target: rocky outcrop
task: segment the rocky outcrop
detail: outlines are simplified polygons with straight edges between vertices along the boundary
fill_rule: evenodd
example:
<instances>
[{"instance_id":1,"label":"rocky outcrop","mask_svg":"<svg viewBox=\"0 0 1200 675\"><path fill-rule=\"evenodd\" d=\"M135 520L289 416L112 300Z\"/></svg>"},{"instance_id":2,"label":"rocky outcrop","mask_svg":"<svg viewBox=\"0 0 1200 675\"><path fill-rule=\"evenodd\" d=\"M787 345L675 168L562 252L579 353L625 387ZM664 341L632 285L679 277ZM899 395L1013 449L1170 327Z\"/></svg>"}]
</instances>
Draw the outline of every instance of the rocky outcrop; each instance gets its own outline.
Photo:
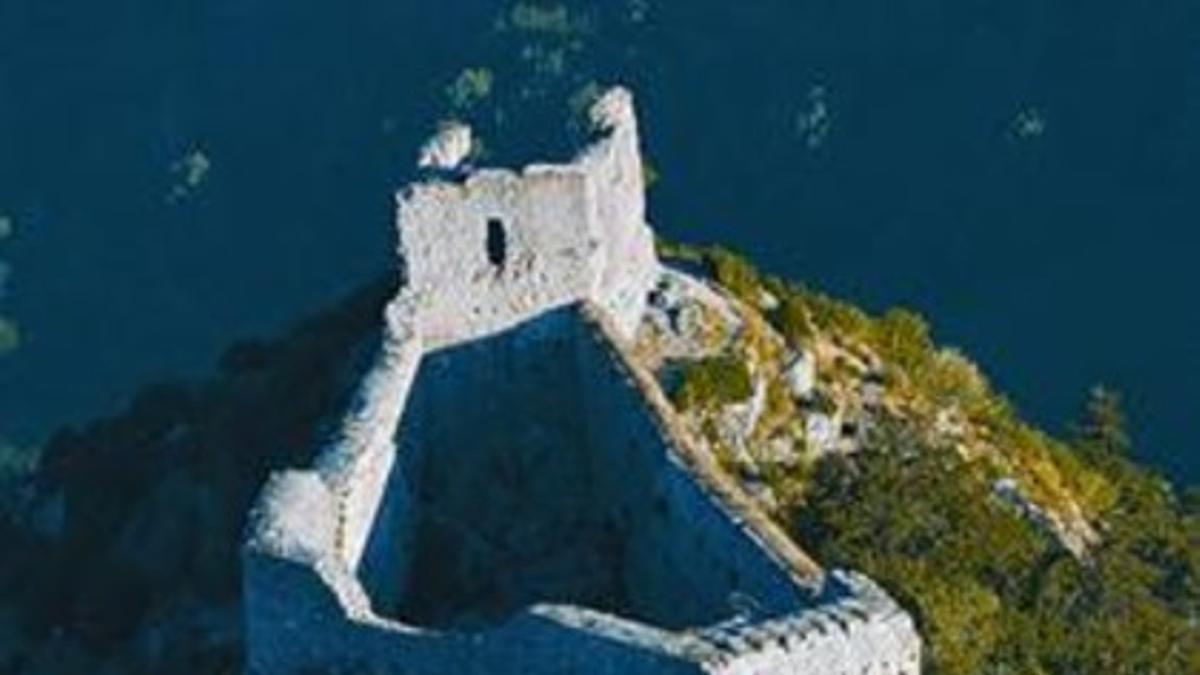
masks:
<instances>
[{"instance_id":1,"label":"rocky outcrop","mask_svg":"<svg viewBox=\"0 0 1200 675\"><path fill-rule=\"evenodd\" d=\"M422 147L418 161L418 167L426 169L449 170L456 169L466 161L473 149L473 138L471 128L461 123L452 122L446 124Z\"/></svg>"}]
</instances>

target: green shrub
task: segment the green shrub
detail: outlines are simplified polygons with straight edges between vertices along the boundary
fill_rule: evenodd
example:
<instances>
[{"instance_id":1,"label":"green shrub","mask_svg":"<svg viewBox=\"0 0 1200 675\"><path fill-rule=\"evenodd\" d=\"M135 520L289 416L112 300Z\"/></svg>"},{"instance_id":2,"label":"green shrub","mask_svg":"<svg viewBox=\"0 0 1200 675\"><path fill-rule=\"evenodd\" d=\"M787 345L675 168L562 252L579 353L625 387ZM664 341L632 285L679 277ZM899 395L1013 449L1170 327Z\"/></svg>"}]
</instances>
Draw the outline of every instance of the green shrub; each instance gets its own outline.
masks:
<instances>
[{"instance_id":1,"label":"green shrub","mask_svg":"<svg viewBox=\"0 0 1200 675\"><path fill-rule=\"evenodd\" d=\"M1190 517L1195 518L1200 518L1200 485L1191 485L1184 489L1180 496L1181 510Z\"/></svg>"},{"instance_id":2,"label":"green shrub","mask_svg":"<svg viewBox=\"0 0 1200 675\"><path fill-rule=\"evenodd\" d=\"M772 322L775 327L789 342L793 346L802 346L811 341L815 334L814 329L810 320L807 306L803 299L797 296L790 296L783 299L778 309L773 313Z\"/></svg>"},{"instance_id":3,"label":"green shrub","mask_svg":"<svg viewBox=\"0 0 1200 675\"><path fill-rule=\"evenodd\" d=\"M642 169L644 188L648 190L655 186L661 178L661 173L653 163L643 158Z\"/></svg>"},{"instance_id":4,"label":"green shrub","mask_svg":"<svg viewBox=\"0 0 1200 675\"><path fill-rule=\"evenodd\" d=\"M9 475L19 475L32 473L36 469L40 455L36 448L22 448L7 444L0 438L0 478Z\"/></svg>"},{"instance_id":5,"label":"green shrub","mask_svg":"<svg viewBox=\"0 0 1200 675\"><path fill-rule=\"evenodd\" d=\"M914 374L930 360L935 351L928 324L917 313L901 308L894 308L887 311L884 316L874 322L870 334L872 344L884 359L909 373Z\"/></svg>"},{"instance_id":6,"label":"green shrub","mask_svg":"<svg viewBox=\"0 0 1200 675\"><path fill-rule=\"evenodd\" d=\"M912 384L937 406L957 404L966 412L987 406L988 398L992 396L988 382L973 362L954 349L942 349L935 352L919 372L909 374Z\"/></svg>"},{"instance_id":7,"label":"green shrub","mask_svg":"<svg viewBox=\"0 0 1200 675\"><path fill-rule=\"evenodd\" d=\"M758 272L746 258L722 247L717 246L707 249L705 256L705 262L713 279L739 298L749 303L757 305L760 284Z\"/></svg>"},{"instance_id":8,"label":"green shrub","mask_svg":"<svg viewBox=\"0 0 1200 675\"><path fill-rule=\"evenodd\" d=\"M507 17L507 24L522 32L551 34L561 36L570 35L575 29L566 4L550 4L531 2L518 2L511 9Z\"/></svg>"},{"instance_id":9,"label":"green shrub","mask_svg":"<svg viewBox=\"0 0 1200 675\"><path fill-rule=\"evenodd\" d=\"M678 386L673 397L676 405L682 409L705 408L746 400L752 393L751 377L747 366L743 360L735 356L724 355L705 358L689 363L683 368Z\"/></svg>"},{"instance_id":10,"label":"green shrub","mask_svg":"<svg viewBox=\"0 0 1200 675\"><path fill-rule=\"evenodd\" d=\"M1026 673L1064 675L1072 673L1134 673L1193 674L1200 663L1200 637L1193 624L1200 607L1200 522L1186 516L1166 483L1122 458L1106 462L1107 498L1113 505L1105 515L1104 543L1093 550L1089 561L1076 560L1019 514L991 496L991 474L960 458L953 449L931 446L899 428L884 425L871 446L851 460L833 458L820 462L793 520L795 536L827 564L860 569L885 585L914 614L926 642L927 672L963 674ZM1037 461L1062 460L1052 441L1031 455ZM1027 431L1023 442L1037 444Z\"/></svg>"},{"instance_id":11,"label":"green shrub","mask_svg":"<svg viewBox=\"0 0 1200 675\"><path fill-rule=\"evenodd\" d=\"M492 71L484 67L464 69L446 89L446 94L452 107L460 111L469 109L485 99L492 93L494 78Z\"/></svg>"},{"instance_id":12,"label":"green shrub","mask_svg":"<svg viewBox=\"0 0 1200 675\"><path fill-rule=\"evenodd\" d=\"M706 253L704 248L700 246L672 241L656 235L655 243L657 255L661 258L667 260L675 260L698 264L704 262Z\"/></svg>"},{"instance_id":13,"label":"green shrub","mask_svg":"<svg viewBox=\"0 0 1200 675\"><path fill-rule=\"evenodd\" d=\"M15 349L19 345L20 339L20 333L16 325L0 316L0 355Z\"/></svg>"},{"instance_id":14,"label":"green shrub","mask_svg":"<svg viewBox=\"0 0 1200 675\"><path fill-rule=\"evenodd\" d=\"M805 291L800 291L810 311L810 317L817 328L853 338L861 338L868 333L871 323L870 317L864 312L851 304L839 301L820 293Z\"/></svg>"}]
</instances>

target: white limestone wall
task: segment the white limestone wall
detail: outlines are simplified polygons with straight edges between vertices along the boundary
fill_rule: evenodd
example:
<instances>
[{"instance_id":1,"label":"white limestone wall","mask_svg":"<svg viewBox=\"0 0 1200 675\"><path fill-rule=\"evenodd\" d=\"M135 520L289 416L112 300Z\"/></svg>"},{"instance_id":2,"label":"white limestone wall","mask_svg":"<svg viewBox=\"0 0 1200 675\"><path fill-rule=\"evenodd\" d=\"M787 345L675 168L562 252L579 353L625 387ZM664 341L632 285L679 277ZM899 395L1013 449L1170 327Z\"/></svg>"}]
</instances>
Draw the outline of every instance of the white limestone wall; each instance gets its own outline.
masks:
<instances>
[{"instance_id":1,"label":"white limestone wall","mask_svg":"<svg viewBox=\"0 0 1200 675\"><path fill-rule=\"evenodd\" d=\"M532 166L520 174L505 170L483 170L470 175L463 183L439 182L415 184L399 201L398 219L401 257L405 262L408 281L403 293L412 300L422 336L432 346L476 339L509 327L540 312L583 298L590 292L597 243L588 239L589 204L586 174L575 167ZM504 229L504 262L496 266L487 255L488 222L494 220Z\"/></svg>"},{"instance_id":2,"label":"white limestone wall","mask_svg":"<svg viewBox=\"0 0 1200 675\"><path fill-rule=\"evenodd\" d=\"M426 354L398 432L402 451L398 465L415 494L417 564L399 615L415 622L437 625L477 622L539 601L564 600L598 607L617 594L613 568L606 551L603 496L595 495L587 457L592 451L580 431L587 413L579 399L582 386L571 358L574 349L576 313L569 308L543 314L513 329L481 340L449 347Z\"/></svg>"},{"instance_id":3,"label":"white limestone wall","mask_svg":"<svg viewBox=\"0 0 1200 675\"><path fill-rule=\"evenodd\" d=\"M409 483L399 461L379 462L380 468L386 465L390 470L390 474L386 473L386 484L372 518L363 525L355 524L352 529L366 531L365 544L354 568L358 580L369 595L371 608L377 614L395 616L408 583L415 560L416 543L415 538L416 524L414 496L409 488ZM366 516L365 509L357 517Z\"/></svg>"},{"instance_id":4,"label":"white limestone wall","mask_svg":"<svg viewBox=\"0 0 1200 675\"><path fill-rule=\"evenodd\" d=\"M292 471L275 474L263 491L250 522L250 536L242 562L249 673L286 673L300 670L369 667L378 672L412 674L476 673L494 675L525 673L700 673L698 658L713 650L695 639L592 610L563 605L535 605L489 627L463 632L420 628L381 617L387 594L402 590L386 587L408 553L397 541L411 547L413 500L391 439L400 410L413 401L413 376L419 363L437 363L436 355L427 361L411 340L387 339L375 367L365 379L340 436L318 460L319 471ZM559 355L541 364L500 359L493 370L470 368L478 379L522 377L518 370L540 369L553 377L580 378L574 356L581 340L590 345L596 361L606 358L574 310L525 326L502 343L499 348L527 351L531 358ZM452 421L456 391L475 386L488 390L487 381L470 382L435 367L426 405L442 405L442 421ZM585 474L576 482L550 470L528 476L546 489L574 491L579 508L606 507L606 496L595 493ZM579 414L583 403L563 398L565 385L542 382L550 399ZM430 437L415 433L417 443L453 442L436 424ZM479 357L502 356L482 343L456 348L484 352ZM479 429L468 423L461 431L465 445ZM568 459L567 464L587 473L589 462ZM561 351L545 350L547 341L561 345ZM403 445L411 450L414 439L405 435ZM624 452L639 452L645 448L629 447ZM578 396L583 387L570 386ZM585 443L581 429L576 440Z\"/></svg>"},{"instance_id":5,"label":"white limestone wall","mask_svg":"<svg viewBox=\"0 0 1200 675\"><path fill-rule=\"evenodd\" d=\"M716 614L696 612L689 617L691 625L705 625L737 616L756 621L802 610L806 602L794 577L769 554L740 522L717 504L677 462L671 460L658 475L654 491L657 501L646 516L639 520L639 530L634 538L628 561L630 578L646 579L647 583L637 586L636 594L639 604L650 607L671 603L676 606L719 607L725 611ZM681 588L689 589L687 596L675 597Z\"/></svg>"},{"instance_id":6,"label":"white limestone wall","mask_svg":"<svg viewBox=\"0 0 1200 675\"><path fill-rule=\"evenodd\" d=\"M804 581L817 567L713 474L680 440L667 421L666 405L630 367L611 340L632 335L659 270L647 224L636 122L629 93L614 89L593 108L593 119L602 138L569 165L476 171L461 181L420 182L399 197L398 218L406 285L389 307L384 343L334 439L312 470L273 475L251 515L243 571L248 673L286 673L312 669L424 674L658 673L911 675L919 670L920 642L910 618L866 578L839 574ZM416 562L421 462L412 458L448 443L463 449L494 434L536 452L577 441L582 458L550 457L540 477L535 466L516 475L565 505L568 519L515 517L549 530L509 533L536 548L583 525L620 544L607 556L569 554L517 581L543 583L547 571L564 581L545 595L585 601L596 579L610 573L621 589L620 608L629 618L563 604L536 604L473 630L449 631L406 625L392 618L412 586ZM518 341L563 343L545 359L503 358L434 388L432 399L414 403L421 419L399 439L404 461L398 461L396 433L427 350L464 347L519 325ZM455 422L454 405L464 392L524 377L546 400L513 401L522 393L500 386L493 415ZM521 414L503 434L485 424L506 422L505 408L530 412L553 402L570 407L580 429L572 431L559 420L539 429L536 416ZM580 302L592 303L603 320L602 331L582 321L542 322L534 318ZM488 230L491 219L503 227L504 260L489 259ZM496 516L465 498L463 515L484 524ZM437 487L463 496L488 486L447 481ZM594 574L588 560L604 563Z\"/></svg>"},{"instance_id":7,"label":"white limestone wall","mask_svg":"<svg viewBox=\"0 0 1200 675\"><path fill-rule=\"evenodd\" d=\"M796 611L802 604L794 577L738 520L700 486L677 457L607 339L573 307L543 314L507 332L425 354L398 432L400 452L360 570L376 610L434 625L540 601L560 600L607 609L669 627L699 627L749 612L760 618ZM409 555L417 550L415 571Z\"/></svg>"},{"instance_id":8,"label":"white limestone wall","mask_svg":"<svg viewBox=\"0 0 1200 675\"><path fill-rule=\"evenodd\" d=\"M623 577L636 582L627 586L635 615L658 624L676 628L700 626L721 622L742 614L762 619L803 609L802 588L787 567L776 560L732 514L715 501L681 463L675 450L605 336L594 327L585 325L578 355L589 425L589 443L596 447L593 456L608 465L592 471L598 482L596 490L616 508L628 513L629 532L623 563Z\"/></svg>"},{"instance_id":9,"label":"white limestone wall","mask_svg":"<svg viewBox=\"0 0 1200 675\"><path fill-rule=\"evenodd\" d=\"M623 335L632 336L644 312L647 290L652 287L660 273L655 251L653 234L646 221L644 176L638 128L632 95L626 89L614 88L600 98L590 112L592 125L603 137L584 151L576 161L589 175L593 198L593 235L600 244L595 285L588 299L607 311Z\"/></svg>"},{"instance_id":10,"label":"white limestone wall","mask_svg":"<svg viewBox=\"0 0 1200 675\"><path fill-rule=\"evenodd\" d=\"M325 450L320 453L315 468L336 499L338 528L335 545L344 563L354 568L361 557L395 458L394 434L422 356L422 341L413 329L408 308L401 303L392 302L386 310L384 336L374 364L367 373L343 419L340 431Z\"/></svg>"},{"instance_id":11,"label":"white limestone wall","mask_svg":"<svg viewBox=\"0 0 1200 675\"><path fill-rule=\"evenodd\" d=\"M247 548L257 555L274 556L306 564L321 564L330 569L337 568L373 576L375 568L359 569L375 521L393 514L378 514L395 462L394 433L422 355L421 341L412 331L408 308L394 302L386 309L384 330L374 361L360 382L333 438L318 455L313 471L287 472L272 476L259 497L250 519ZM260 602L262 591L246 580L246 596ZM403 537L387 542L390 552L403 555ZM392 504L403 499L402 492L389 493Z\"/></svg>"},{"instance_id":12,"label":"white limestone wall","mask_svg":"<svg viewBox=\"0 0 1200 675\"><path fill-rule=\"evenodd\" d=\"M246 588L247 674L272 675L307 673L369 673L396 675L560 675L564 673L586 673L600 675L699 675L702 671L687 649L708 649L702 645L612 617L570 607L538 605L486 630L465 633L424 630L378 617L365 608L365 599L355 579L342 569L322 563L311 565L250 550L243 561Z\"/></svg>"},{"instance_id":13,"label":"white limestone wall","mask_svg":"<svg viewBox=\"0 0 1200 675\"><path fill-rule=\"evenodd\" d=\"M794 615L758 624L714 628L704 632L703 639L722 650L722 655L707 662L707 672L722 675L761 675L771 673L810 673L826 675L920 675L921 642L912 619L880 588L868 578L852 572L835 571L827 574L822 592L812 608Z\"/></svg>"},{"instance_id":14,"label":"white limestone wall","mask_svg":"<svg viewBox=\"0 0 1200 675\"><path fill-rule=\"evenodd\" d=\"M274 553L257 548L248 549L244 559L248 673L261 675L319 670L323 672L371 672L410 675L475 674L502 675L567 673L640 674L706 673L724 675L782 675L801 672L816 675L917 675L920 671L920 642L912 622L881 589L859 574L830 572L813 607L772 620L756 622L734 621L692 633L674 633L586 609L557 605L536 605L488 629L469 632L445 632L406 626L374 615L357 580L331 556L318 549L325 544L313 539ZM290 473L269 490L280 489L303 502L314 498L309 489L320 486Z\"/></svg>"},{"instance_id":15,"label":"white limestone wall","mask_svg":"<svg viewBox=\"0 0 1200 675\"><path fill-rule=\"evenodd\" d=\"M408 341L393 341L366 380L340 442L330 447L320 462L321 471L291 471L273 475L252 515L243 568L248 673L367 668L404 675L586 673L718 673L730 675L781 675L785 673L911 675L919 672L920 642L911 620L872 582L856 575L829 574L820 586L798 584L785 566L669 452L671 440L644 405L636 382L603 332L567 311L514 333L509 349L560 341L570 349L540 367L579 379L581 401L567 402L591 422L582 431L591 486L577 485L585 504L594 504L627 529L620 565L630 594L627 620L602 612L558 604L537 604L473 630L436 630L382 618L387 593L400 594L405 556L410 554L413 494L401 485L406 480L387 431L412 395L413 374L424 356ZM574 484L551 471L544 478L565 490ZM502 361L488 377L516 377ZM386 467L391 477L385 496L380 472ZM460 382L449 382L443 394L451 396Z\"/></svg>"},{"instance_id":16,"label":"white limestone wall","mask_svg":"<svg viewBox=\"0 0 1200 675\"><path fill-rule=\"evenodd\" d=\"M518 172L496 169L474 170L456 181L441 176L409 186L396 197L400 258L404 262L407 282L403 294L415 308L419 332L430 346L451 344L492 334L549 309L587 299L605 308L625 335L632 335L642 314L648 292L659 273L652 232L645 221L644 184L636 120L629 92L616 88L600 99L591 113L600 139L569 165L532 165ZM493 221L503 230L504 254L500 261L489 256L489 226Z\"/></svg>"},{"instance_id":17,"label":"white limestone wall","mask_svg":"<svg viewBox=\"0 0 1200 675\"><path fill-rule=\"evenodd\" d=\"M251 675L274 675L311 672L416 675L553 675L564 673L593 673L599 675L699 675L696 655L712 652L704 643L598 612L562 605L535 605L483 630L441 631L407 625L379 616L359 579L337 551L337 496L315 471L287 471L272 476L250 518L250 537L243 554L243 607L247 649L246 672Z\"/></svg>"}]
</instances>

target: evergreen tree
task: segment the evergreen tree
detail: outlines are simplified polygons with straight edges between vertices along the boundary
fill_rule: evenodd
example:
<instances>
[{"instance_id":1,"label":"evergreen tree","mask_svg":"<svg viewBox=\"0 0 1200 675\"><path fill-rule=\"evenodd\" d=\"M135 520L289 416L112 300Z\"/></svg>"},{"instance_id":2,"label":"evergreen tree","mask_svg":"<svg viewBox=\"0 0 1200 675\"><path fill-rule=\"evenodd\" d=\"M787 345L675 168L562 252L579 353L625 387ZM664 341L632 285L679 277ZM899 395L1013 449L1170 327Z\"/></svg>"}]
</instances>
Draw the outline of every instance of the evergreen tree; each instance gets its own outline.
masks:
<instances>
[{"instance_id":1,"label":"evergreen tree","mask_svg":"<svg viewBox=\"0 0 1200 675\"><path fill-rule=\"evenodd\" d=\"M1131 442L1128 433L1120 396L1116 391L1102 385L1097 385L1089 390L1082 418L1074 427L1075 445L1086 458L1093 461L1101 461L1130 456Z\"/></svg>"}]
</instances>

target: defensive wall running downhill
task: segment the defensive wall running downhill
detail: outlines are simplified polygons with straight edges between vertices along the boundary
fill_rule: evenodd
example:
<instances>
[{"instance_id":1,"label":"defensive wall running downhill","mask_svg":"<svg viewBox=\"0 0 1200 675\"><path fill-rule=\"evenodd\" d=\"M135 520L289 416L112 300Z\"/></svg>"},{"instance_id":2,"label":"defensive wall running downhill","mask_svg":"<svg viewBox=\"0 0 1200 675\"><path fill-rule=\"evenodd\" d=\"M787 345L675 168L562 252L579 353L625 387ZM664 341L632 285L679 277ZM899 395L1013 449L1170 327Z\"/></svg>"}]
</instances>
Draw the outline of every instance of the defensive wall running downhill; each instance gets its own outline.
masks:
<instances>
[{"instance_id":1,"label":"defensive wall running downhill","mask_svg":"<svg viewBox=\"0 0 1200 675\"><path fill-rule=\"evenodd\" d=\"M627 348L660 272L645 219L641 167L631 97L619 88L600 99L592 114L602 138L570 164L465 172L412 185L398 197L398 224L405 285L387 309L375 361L361 379L340 428L311 469L276 472L264 488L250 517L243 561L247 672L383 672L409 675L582 673L909 674L919 672L920 644L911 619L873 581L851 572L824 572L751 503L680 425L654 378L632 359Z\"/></svg>"}]
</instances>

